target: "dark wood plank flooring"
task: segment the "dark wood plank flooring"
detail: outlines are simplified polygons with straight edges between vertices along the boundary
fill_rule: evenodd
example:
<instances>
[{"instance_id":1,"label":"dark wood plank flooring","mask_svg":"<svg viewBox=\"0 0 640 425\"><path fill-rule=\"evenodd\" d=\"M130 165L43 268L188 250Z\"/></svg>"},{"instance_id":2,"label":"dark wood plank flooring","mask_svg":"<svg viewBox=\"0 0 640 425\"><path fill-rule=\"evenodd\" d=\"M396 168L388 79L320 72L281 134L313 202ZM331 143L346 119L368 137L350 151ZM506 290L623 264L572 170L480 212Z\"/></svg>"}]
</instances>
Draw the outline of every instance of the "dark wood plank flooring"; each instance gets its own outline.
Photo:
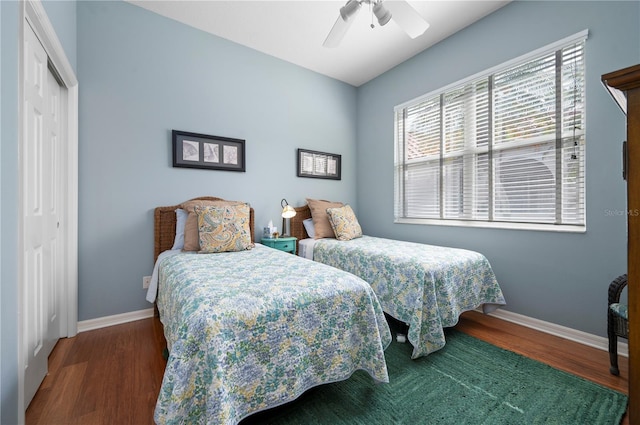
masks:
<instances>
[{"instance_id":1,"label":"dark wood plank flooring","mask_svg":"<svg viewBox=\"0 0 640 425\"><path fill-rule=\"evenodd\" d=\"M160 322L153 318L81 333L77 337L59 340L49 359L49 372L26 412L26 425L99 424L153 424L153 412L166 363L163 358L164 339ZM608 353L495 318L475 312L468 312L463 314L456 328L464 332L498 346L524 355L622 392L628 394L628 363L626 358L620 357L620 377L609 375ZM626 417L622 424L629 424Z\"/></svg>"}]
</instances>

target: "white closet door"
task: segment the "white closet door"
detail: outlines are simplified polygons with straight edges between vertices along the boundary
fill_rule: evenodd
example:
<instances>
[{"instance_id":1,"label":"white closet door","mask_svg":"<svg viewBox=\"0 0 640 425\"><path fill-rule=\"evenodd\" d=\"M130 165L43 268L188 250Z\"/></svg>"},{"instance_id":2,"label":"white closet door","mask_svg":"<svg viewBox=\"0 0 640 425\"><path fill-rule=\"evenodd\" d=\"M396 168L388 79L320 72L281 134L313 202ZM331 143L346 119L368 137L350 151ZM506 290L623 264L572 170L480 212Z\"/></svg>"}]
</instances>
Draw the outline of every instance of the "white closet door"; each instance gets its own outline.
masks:
<instances>
[{"instance_id":1,"label":"white closet door","mask_svg":"<svg viewBox=\"0 0 640 425\"><path fill-rule=\"evenodd\" d=\"M61 127L61 87L49 68L47 68L47 104L44 127L45 131L45 156L49 164L45 167L44 180L44 217L45 243L49 250L50 255L46 263L48 276L45 280L46 284L44 296L47 304L45 307L46 331L43 343L43 350L48 357L60 337L61 315L61 293L63 274L63 245L60 231L62 214L61 213L61 186L62 182L61 157L62 152L60 131Z\"/></svg>"},{"instance_id":2,"label":"white closet door","mask_svg":"<svg viewBox=\"0 0 640 425\"><path fill-rule=\"evenodd\" d=\"M60 245L59 201L60 197L60 142L59 138L60 88L48 67L48 59L44 48L28 25L25 29L25 46L24 53L25 79L24 83L25 97L24 143L22 149L22 190L23 236L23 259L24 293L22 313L24 335L25 375L25 408L30 402L47 372L48 356L60 336L60 284L62 251Z\"/></svg>"}]
</instances>

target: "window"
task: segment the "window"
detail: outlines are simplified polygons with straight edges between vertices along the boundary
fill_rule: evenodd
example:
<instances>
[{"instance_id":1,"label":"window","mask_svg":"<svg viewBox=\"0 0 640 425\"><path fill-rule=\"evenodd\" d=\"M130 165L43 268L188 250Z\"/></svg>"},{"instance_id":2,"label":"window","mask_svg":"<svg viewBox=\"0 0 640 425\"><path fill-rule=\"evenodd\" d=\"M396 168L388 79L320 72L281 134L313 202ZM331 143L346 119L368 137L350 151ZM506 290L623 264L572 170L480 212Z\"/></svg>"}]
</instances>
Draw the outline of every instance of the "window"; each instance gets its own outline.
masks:
<instances>
[{"instance_id":1,"label":"window","mask_svg":"<svg viewBox=\"0 0 640 425\"><path fill-rule=\"evenodd\" d=\"M565 225L585 228L585 155L584 54L586 31L504 65L396 107L395 114L395 222L454 221L506 223L531 223L555 226Z\"/></svg>"}]
</instances>

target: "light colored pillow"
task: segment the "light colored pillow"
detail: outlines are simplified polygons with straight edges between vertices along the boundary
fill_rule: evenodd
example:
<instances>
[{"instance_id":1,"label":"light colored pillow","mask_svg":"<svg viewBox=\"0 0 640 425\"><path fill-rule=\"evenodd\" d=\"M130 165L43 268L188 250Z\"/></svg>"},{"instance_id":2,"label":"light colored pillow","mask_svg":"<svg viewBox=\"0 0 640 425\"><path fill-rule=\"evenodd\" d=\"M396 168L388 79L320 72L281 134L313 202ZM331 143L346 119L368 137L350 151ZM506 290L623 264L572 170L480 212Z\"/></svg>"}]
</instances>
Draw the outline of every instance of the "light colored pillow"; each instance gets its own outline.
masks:
<instances>
[{"instance_id":1,"label":"light colored pillow","mask_svg":"<svg viewBox=\"0 0 640 425\"><path fill-rule=\"evenodd\" d=\"M342 207L344 205L339 202L331 202L323 200L317 200L306 198L311 212L315 232L314 239L329 238L335 238L335 234L332 228L327 215L327 209L330 208Z\"/></svg>"},{"instance_id":2,"label":"light colored pillow","mask_svg":"<svg viewBox=\"0 0 640 425\"><path fill-rule=\"evenodd\" d=\"M243 202L222 200L193 200L182 203L180 207L188 213L185 226L184 237L184 244L183 251L199 251L200 249L198 230L198 225L197 216L195 212L195 206L219 206L243 204Z\"/></svg>"},{"instance_id":3,"label":"light colored pillow","mask_svg":"<svg viewBox=\"0 0 640 425\"><path fill-rule=\"evenodd\" d=\"M338 240L345 241L357 238L362 236L362 229L352 209L349 205L337 208L327 208L327 214L331 225Z\"/></svg>"},{"instance_id":4,"label":"light colored pillow","mask_svg":"<svg viewBox=\"0 0 640 425\"><path fill-rule=\"evenodd\" d=\"M173 250L183 249L184 245L184 234L186 222L188 214L184 209L179 208L175 210L176 214L176 232L172 249Z\"/></svg>"},{"instance_id":5,"label":"light colored pillow","mask_svg":"<svg viewBox=\"0 0 640 425\"><path fill-rule=\"evenodd\" d=\"M303 220L303 225L306 231L309 238L314 238L315 234L315 232L312 218L307 219Z\"/></svg>"},{"instance_id":6,"label":"light colored pillow","mask_svg":"<svg viewBox=\"0 0 640 425\"><path fill-rule=\"evenodd\" d=\"M254 247L251 241L250 224L250 208L248 204L241 204L239 205L213 206L195 206L194 210L197 216L199 235L200 248L199 253L213 253L242 251Z\"/></svg>"}]
</instances>

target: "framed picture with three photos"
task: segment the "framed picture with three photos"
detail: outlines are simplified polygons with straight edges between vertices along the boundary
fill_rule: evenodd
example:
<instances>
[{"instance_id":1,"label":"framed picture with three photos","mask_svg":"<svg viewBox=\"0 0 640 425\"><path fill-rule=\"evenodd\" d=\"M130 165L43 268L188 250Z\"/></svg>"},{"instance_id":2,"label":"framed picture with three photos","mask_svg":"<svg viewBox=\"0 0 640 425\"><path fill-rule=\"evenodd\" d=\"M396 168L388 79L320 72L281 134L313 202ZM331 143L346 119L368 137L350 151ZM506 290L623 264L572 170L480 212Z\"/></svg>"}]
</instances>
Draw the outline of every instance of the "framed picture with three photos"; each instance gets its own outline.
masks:
<instances>
[{"instance_id":1,"label":"framed picture with three photos","mask_svg":"<svg viewBox=\"0 0 640 425\"><path fill-rule=\"evenodd\" d=\"M216 170L237 171L245 172L245 141L246 140L173 130L172 135L173 167L195 168Z\"/></svg>"},{"instance_id":2,"label":"framed picture with three photos","mask_svg":"<svg viewBox=\"0 0 640 425\"><path fill-rule=\"evenodd\" d=\"M304 177L330 179L341 180L341 155L303 149L298 149L297 166L297 177Z\"/></svg>"}]
</instances>

